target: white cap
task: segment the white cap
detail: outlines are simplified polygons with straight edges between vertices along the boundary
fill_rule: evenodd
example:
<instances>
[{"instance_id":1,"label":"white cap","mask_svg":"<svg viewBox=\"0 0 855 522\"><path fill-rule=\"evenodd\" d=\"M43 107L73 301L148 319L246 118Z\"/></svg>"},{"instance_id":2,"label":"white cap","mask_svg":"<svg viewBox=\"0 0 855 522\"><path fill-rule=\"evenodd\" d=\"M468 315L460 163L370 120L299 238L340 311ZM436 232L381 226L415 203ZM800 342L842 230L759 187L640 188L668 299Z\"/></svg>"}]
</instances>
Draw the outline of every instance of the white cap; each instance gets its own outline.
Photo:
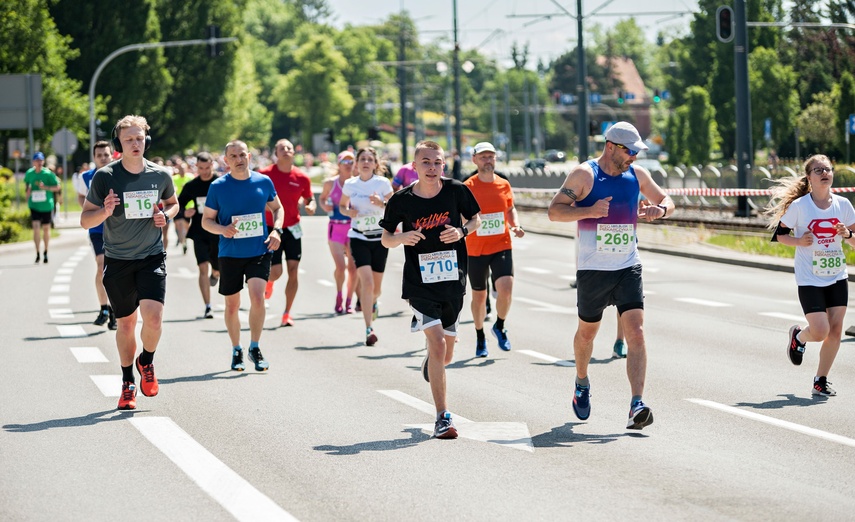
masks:
<instances>
[{"instance_id":1,"label":"white cap","mask_svg":"<svg viewBox=\"0 0 855 522\"><path fill-rule=\"evenodd\" d=\"M650 148L645 145L636 127L626 121L622 121L616 123L607 130L604 135L605 140L622 145L634 151L648 150Z\"/></svg>"},{"instance_id":2,"label":"white cap","mask_svg":"<svg viewBox=\"0 0 855 522\"><path fill-rule=\"evenodd\" d=\"M474 154L478 154L482 152L491 152L496 153L496 150L492 144L488 142L478 142L474 147Z\"/></svg>"}]
</instances>

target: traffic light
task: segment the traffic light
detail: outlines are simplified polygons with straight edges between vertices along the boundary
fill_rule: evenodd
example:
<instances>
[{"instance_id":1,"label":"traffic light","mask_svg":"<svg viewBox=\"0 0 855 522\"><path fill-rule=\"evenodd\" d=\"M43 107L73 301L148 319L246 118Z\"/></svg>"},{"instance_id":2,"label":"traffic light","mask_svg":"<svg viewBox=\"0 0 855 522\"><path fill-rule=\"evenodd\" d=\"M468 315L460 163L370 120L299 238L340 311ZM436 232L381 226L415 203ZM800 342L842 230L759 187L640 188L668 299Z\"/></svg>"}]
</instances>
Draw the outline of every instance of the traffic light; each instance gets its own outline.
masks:
<instances>
[{"instance_id":1,"label":"traffic light","mask_svg":"<svg viewBox=\"0 0 855 522\"><path fill-rule=\"evenodd\" d=\"M599 122L595 120L590 120L589 125L589 135L591 136L595 136L599 134L600 134L599 129Z\"/></svg>"},{"instance_id":2,"label":"traffic light","mask_svg":"<svg viewBox=\"0 0 855 522\"><path fill-rule=\"evenodd\" d=\"M220 29L218 25L207 25L207 35L209 39L216 38L220 38ZM209 42L208 47L209 53L209 57L215 57L219 56L219 50L217 42Z\"/></svg>"},{"instance_id":3,"label":"traffic light","mask_svg":"<svg viewBox=\"0 0 855 522\"><path fill-rule=\"evenodd\" d=\"M326 131L326 136L329 143L333 144L335 143L334 132L332 128L328 128Z\"/></svg>"},{"instance_id":4,"label":"traffic light","mask_svg":"<svg viewBox=\"0 0 855 522\"><path fill-rule=\"evenodd\" d=\"M654 89L653 102L655 103L659 103L661 100L661 93L659 89Z\"/></svg>"},{"instance_id":5,"label":"traffic light","mask_svg":"<svg viewBox=\"0 0 855 522\"><path fill-rule=\"evenodd\" d=\"M716 14L716 28L717 38L723 43L729 43L734 37L733 25L734 21L734 14L731 7L726 5L718 7Z\"/></svg>"},{"instance_id":6,"label":"traffic light","mask_svg":"<svg viewBox=\"0 0 855 522\"><path fill-rule=\"evenodd\" d=\"M624 104L624 103L626 99L626 93L623 91L619 91L617 97L617 103L620 104Z\"/></svg>"},{"instance_id":7,"label":"traffic light","mask_svg":"<svg viewBox=\"0 0 855 522\"><path fill-rule=\"evenodd\" d=\"M373 126L368 128L368 139L371 141L380 140L380 128L376 126Z\"/></svg>"}]
</instances>

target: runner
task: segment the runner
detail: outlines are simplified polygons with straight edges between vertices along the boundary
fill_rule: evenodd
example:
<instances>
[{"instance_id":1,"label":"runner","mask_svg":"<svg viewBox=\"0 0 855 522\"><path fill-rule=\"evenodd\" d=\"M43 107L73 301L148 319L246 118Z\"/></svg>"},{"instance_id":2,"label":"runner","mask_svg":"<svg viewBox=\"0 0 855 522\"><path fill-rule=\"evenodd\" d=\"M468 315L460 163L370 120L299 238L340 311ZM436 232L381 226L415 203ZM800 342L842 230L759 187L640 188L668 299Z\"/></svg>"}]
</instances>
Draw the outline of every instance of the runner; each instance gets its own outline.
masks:
<instances>
[{"instance_id":1,"label":"runner","mask_svg":"<svg viewBox=\"0 0 855 522\"><path fill-rule=\"evenodd\" d=\"M399 191L400 189L410 185L418 180L418 174L414 166L414 162L409 163L401 166L397 171L392 181L392 186L395 192Z\"/></svg>"},{"instance_id":2,"label":"runner","mask_svg":"<svg viewBox=\"0 0 855 522\"><path fill-rule=\"evenodd\" d=\"M250 170L251 156L245 143L234 139L226 145L224 153L225 160L231 171L210 184L205 203L202 225L208 232L221 236L219 240L219 263L221 274L219 293L225 297L225 322L232 345L232 357L231 370L244 371L243 349L240 343L241 324L238 315L241 297L240 293L246 280L250 301L249 323L250 329L250 342L248 354L257 371L266 371L270 367L258 347L265 320L264 291L270 271L272 252L278 249L282 233L283 211L272 182L268 177ZM265 208L272 213L274 226L268 231L264 217Z\"/></svg>"},{"instance_id":3,"label":"runner","mask_svg":"<svg viewBox=\"0 0 855 522\"><path fill-rule=\"evenodd\" d=\"M150 146L149 126L144 116L128 115L119 120L112 132L112 142L115 150L122 153L122 158L98 170L93 177L81 215L81 226L88 229L104 223L104 268L103 283L117 320L116 340L122 371L122 390L118 404L120 410L136 409L136 388L133 370L134 363L141 376L140 391L149 398L158 395L159 387L155 374L153 360L161 336L166 284L166 254L161 230L179 210L170 172L145 159L143 154ZM138 307L142 318L141 334L142 350L135 360L137 313Z\"/></svg>"},{"instance_id":4,"label":"runner","mask_svg":"<svg viewBox=\"0 0 855 522\"><path fill-rule=\"evenodd\" d=\"M57 177L52 171L44 167L45 157L42 152L35 152L32 161L32 167L26 171L24 178L27 200L31 215L31 220L36 253L35 263L39 263L42 258L44 263L48 263L48 249L53 213L55 209L55 194L60 192L61 186ZM39 249L42 241L44 245L43 258L40 256Z\"/></svg>"},{"instance_id":5,"label":"runner","mask_svg":"<svg viewBox=\"0 0 855 522\"><path fill-rule=\"evenodd\" d=\"M389 180L382 176L382 169L375 149L370 147L360 149L356 156L358 177L349 179L344 183L338 209L342 214L352 219L351 227L348 233L351 251L359 280L359 299L366 328L366 346L373 346L379 340L372 326L379 313L377 299L381 293L383 275L389 251L381 242L382 231L380 223L386 203L393 193Z\"/></svg>"},{"instance_id":6,"label":"runner","mask_svg":"<svg viewBox=\"0 0 855 522\"><path fill-rule=\"evenodd\" d=\"M285 289L286 304L280 326L294 326L291 312L298 288L298 271L302 253L302 230L300 224L300 216L299 205L302 199L307 215L315 215L316 205L309 178L299 169L294 167L294 156L295 152L293 144L288 139L280 139L275 145L276 162L257 171L271 178L282 205L284 213L284 232L279 248L273 252L272 265L264 296L268 300L272 295L274 282L281 277L283 272L282 261L283 253L286 260L288 279ZM273 215L267 211L266 220L268 227L273 226Z\"/></svg>"},{"instance_id":7,"label":"runner","mask_svg":"<svg viewBox=\"0 0 855 522\"><path fill-rule=\"evenodd\" d=\"M328 243L335 266L334 275L337 291L334 311L338 314L352 313L351 302L357 280L356 267L352 259L349 243L348 232L351 227L351 218L341 213L339 206L344 183L351 178L355 159L353 152L349 151L342 151L337 158L338 173L324 182L323 187L319 200L321 208L330 215L328 227ZM345 284L345 275L347 275L346 299L343 298L342 291Z\"/></svg>"},{"instance_id":8,"label":"runner","mask_svg":"<svg viewBox=\"0 0 855 522\"><path fill-rule=\"evenodd\" d=\"M180 195L185 185L194 178L188 171L189 166L182 159L176 159L173 177L173 181L176 193ZM190 218L184 215L184 212L180 212L173 221L177 237L176 246L182 246L183 254L187 254L187 237L189 226ZM164 245L169 246L165 238Z\"/></svg>"},{"instance_id":9,"label":"runner","mask_svg":"<svg viewBox=\"0 0 855 522\"><path fill-rule=\"evenodd\" d=\"M467 247L464 239L470 230L477 230L480 226L479 207L470 190L459 181L441 178L444 165L444 152L436 142L422 141L416 145L414 156L419 178L417 182L397 192L389 201L381 224L383 245L390 249L404 244L405 259L403 273L402 298L407 300L413 312L411 331L424 331L428 346L428 353L422 364L422 375L430 384L437 413L434 436L441 439L457 438L457 431L447 407L445 366L451 362L460 314L464 300L467 272ZM395 233L399 223L403 232Z\"/></svg>"},{"instance_id":10,"label":"runner","mask_svg":"<svg viewBox=\"0 0 855 522\"><path fill-rule=\"evenodd\" d=\"M100 306L100 310L93 324L99 326L107 324L108 330L117 330L117 324L114 312L109 302L103 282L104 262L104 252L103 223L87 231L93 248L96 262L95 287ZM82 208L85 203L86 196L93 177L97 170L104 167L110 163L112 158L112 152L110 143L102 140L95 143L93 150L93 155L95 167L81 174L80 178L83 185L78 190L78 201Z\"/></svg>"},{"instance_id":11,"label":"runner","mask_svg":"<svg viewBox=\"0 0 855 522\"><path fill-rule=\"evenodd\" d=\"M511 232L519 239L525 235L514 205L513 195L510 183L495 173L496 151L491 143L482 142L475 145L472 159L478 168L476 175L470 177L464 183L472 192L481 210L481 224L479 229L467 237L466 244L469 255L469 279L472 290L471 310L476 331L476 357L487 357L488 353L484 331L484 324L488 294L488 277L497 291L496 305L497 319L491 330L498 342L498 347L506 352L512 349L504 324L511 306L513 283L513 266Z\"/></svg>"},{"instance_id":12,"label":"runner","mask_svg":"<svg viewBox=\"0 0 855 522\"><path fill-rule=\"evenodd\" d=\"M207 194L212 183L218 178L213 171L213 158L209 152L199 152L196 157L197 177L186 183L180 193L178 199L180 208L190 223L187 235L193 242L195 255L199 272L198 283L201 295L205 305L204 318L213 319L211 304L210 288L216 285L219 279L218 249L219 245L219 237L209 232L202 227L202 220Z\"/></svg>"}]
</instances>

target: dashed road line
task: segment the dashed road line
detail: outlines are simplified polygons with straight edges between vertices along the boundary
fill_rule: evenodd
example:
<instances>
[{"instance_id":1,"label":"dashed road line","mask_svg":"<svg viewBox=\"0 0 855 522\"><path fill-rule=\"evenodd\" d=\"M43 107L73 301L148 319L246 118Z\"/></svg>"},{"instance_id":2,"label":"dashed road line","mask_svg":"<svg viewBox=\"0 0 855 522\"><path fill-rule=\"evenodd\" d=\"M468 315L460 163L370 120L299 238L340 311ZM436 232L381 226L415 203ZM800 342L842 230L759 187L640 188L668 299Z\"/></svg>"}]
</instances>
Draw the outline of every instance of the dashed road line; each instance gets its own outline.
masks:
<instances>
[{"instance_id":1,"label":"dashed road line","mask_svg":"<svg viewBox=\"0 0 855 522\"><path fill-rule=\"evenodd\" d=\"M117 397L121 395L122 381L122 374L115 374L113 375L90 375L89 377L105 397Z\"/></svg>"},{"instance_id":2,"label":"dashed road line","mask_svg":"<svg viewBox=\"0 0 855 522\"><path fill-rule=\"evenodd\" d=\"M68 293L70 290L70 285L66 284L55 284L51 286L49 292L52 294L59 294Z\"/></svg>"},{"instance_id":3,"label":"dashed road line","mask_svg":"<svg viewBox=\"0 0 855 522\"><path fill-rule=\"evenodd\" d=\"M86 337L87 334L83 328L79 325L55 325L59 333L60 337L64 338L79 337Z\"/></svg>"},{"instance_id":4,"label":"dashed road line","mask_svg":"<svg viewBox=\"0 0 855 522\"><path fill-rule=\"evenodd\" d=\"M564 360L545 354L536 351L530 350L517 350L519 353L533 357L553 364L557 366L568 367L575 367L575 363L571 361Z\"/></svg>"},{"instance_id":5,"label":"dashed road line","mask_svg":"<svg viewBox=\"0 0 855 522\"><path fill-rule=\"evenodd\" d=\"M63 308L58 308L56 309L48 309L51 319L75 319L71 309Z\"/></svg>"},{"instance_id":6,"label":"dashed road line","mask_svg":"<svg viewBox=\"0 0 855 522\"><path fill-rule=\"evenodd\" d=\"M800 322L806 321L803 315L799 315L782 313L774 312L759 312L758 315L791 321Z\"/></svg>"},{"instance_id":7,"label":"dashed road line","mask_svg":"<svg viewBox=\"0 0 855 522\"><path fill-rule=\"evenodd\" d=\"M576 308L565 307L546 302L522 297L514 296L513 298L515 302L520 302L533 305L532 310L537 311L575 315L577 314Z\"/></svg>"},{"instance_id":8,"label":"dashed road line","mask_svg":"<svg viewBox=\"0 0 855 522\"><path fill-rule=\"evenodd\" d=\"M685 303L711 307L731 307L732 305L728 303L724 303L720 302L701 299L688 297L683 298L675 298L675 301L683 302Z\"/></svg>"},{"instance_id":9,"label":"dashed road line","mask_svg":"<svg viewBox=\"0 0 855 522\"><path fill-rule=\"evenodd\" d=\"M105 363L109 361L99 348L95 347L70 347L70 350L78 363Z\"/></svg>"},{"instance_id":10,"label":"dashed road line","mask_svg":"<svg viewBox=\"0 0 855 522\"><path fill-rule=\"evenodd\" d=\"M48 297L48 305L66 305L70 303L70 297L66 295L56 295Z\"/></svg>"}]
</instances>

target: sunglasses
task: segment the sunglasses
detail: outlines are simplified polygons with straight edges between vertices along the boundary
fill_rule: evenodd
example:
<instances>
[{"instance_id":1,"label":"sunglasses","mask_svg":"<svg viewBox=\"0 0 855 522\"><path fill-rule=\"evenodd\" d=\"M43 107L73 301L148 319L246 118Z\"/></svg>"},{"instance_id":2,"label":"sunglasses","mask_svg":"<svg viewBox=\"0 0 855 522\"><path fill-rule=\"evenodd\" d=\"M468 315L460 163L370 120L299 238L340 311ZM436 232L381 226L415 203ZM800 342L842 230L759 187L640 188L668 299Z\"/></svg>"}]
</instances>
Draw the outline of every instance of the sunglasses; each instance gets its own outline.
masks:
<instances>
[{"instance_id":1,"label":"sunglasses","mask_svg":"<svg viewBox=\"0 0 855 522\"><path fill-rule=\"evenodd\" d=\"M832 167L815 167L811 169L811 172L817 175L821 175L826 172L830 173L834 172Z\"/></svg>"},{"instance_id":2,"label":"sunglasses","mask_svg":"<svg viewBox=\"0 0 855 522\"><path fill-rule=\"evenodd\" d=\"M352 165L354 162L354 160L350 159L344 159L340 161L339 164Z\"/></svg>"},{"instance_id":3,"label":"sunglasses","mask_svg":"<svg viewBox=\"0 0 855 522\"><path fill-rule=\"evenodd\" d=\"M618 148L625 150L627 152L629 156L633 156L633 157L637 155L639 151L634 150L629 148L624 145L618 143L612 142L610 143L612 143Z\"/></svg>"}]
</instances>

